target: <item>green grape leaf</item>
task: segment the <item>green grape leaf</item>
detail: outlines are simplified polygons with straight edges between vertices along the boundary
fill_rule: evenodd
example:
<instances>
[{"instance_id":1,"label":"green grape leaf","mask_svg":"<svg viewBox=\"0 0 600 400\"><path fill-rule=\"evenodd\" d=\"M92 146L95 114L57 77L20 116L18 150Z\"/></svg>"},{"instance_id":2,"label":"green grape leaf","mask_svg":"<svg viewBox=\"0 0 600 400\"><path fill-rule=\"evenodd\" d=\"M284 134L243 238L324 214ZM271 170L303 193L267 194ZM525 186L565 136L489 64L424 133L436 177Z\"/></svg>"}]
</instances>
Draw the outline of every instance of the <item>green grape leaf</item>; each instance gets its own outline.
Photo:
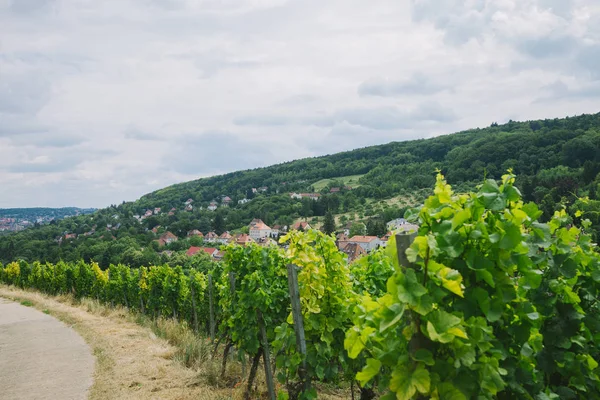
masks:
<instances>
[{"instance_id":1,"label":"green grape leaf","mask_svg":"<svg viewBox=\"0 0 600 400\"><path fill-rule=\"evenodd\" d=\"M422 364L418 364L415 370L412 371L407 367L403 365L397 366L392 373L392 377L390 381L390 389L396 393L396 400L409 400L414 396L417 391L422 394L427 394L430 389L430 377L429 372Z\"/></svg>"},{"instance_id":2,"label":"green grape leaf","mask_svg":"<svg viewBox=\"0 0 600 400\"><path fill-rule=\"evenodd\" d=\"M416 361L421 362L422 362L426 365L431 366L435 365L435 362L433 358L433 354L429 350L425 349L419 349L412 354L411 353L411 358Z\"/></svg>"},{"instance_id":3,"label":"green grape leaf","mask_svg":"<svg viewBox=\"0 0 600 400\"><path fill-rule=\"evenodd\" d=\"M443 343L448 343L454 340L456 336L466 338L467 336L462 325L460 327L461 319L451 314L441 310L436 310L429 315L427 325L427 332L431 340Z\"/></svg>"},{"instance_id":4,"label":"green grape leaf","mask_svg":"<svg viewBox=\"0 0 600 400\"><path fill-rule=\"evenodd\" d=\"M464 293L462 287L462 275L456 270L447 267L443 267L438 273L438 276L441 278L443 287L444 287L453 293L461 297L464 297Z\"/></svg>"},{"instance_id":5,"label":"green grape leaf","mask_svg":"<svg viewBox=\"0 0 600 400\"><path fill-rule=\"evenodd\" d=\"M356 374L356 378L359 382L362 387L370 381L374 377L378 374L381 368L382 362L376 359L370 358L366 360L366 364L362 370Z\"/></svg>"},{"instance_id":6,"label":"green grape leaf","mask_svg":"<svg viewBox=\"0 0 600 400\"><path fill-rule=\"evenodd\" d=\"M437 399L442 400L467 400L467 397L450 382L444 382L437 386L437 391L438 395Z\"/></svg>"},{"instance_id":7,"label":"green grape leaf","mask_svg":"<svg viewBox=\"0 0 600 400\"><path fill-rule=\"evenodd\" d=\"M379 332L382 333L399 322L403 315L405 309L402 304L395 303L387 307L386 307L382 313L382 319L379 326Z\"/></svg>"}]
</instances>

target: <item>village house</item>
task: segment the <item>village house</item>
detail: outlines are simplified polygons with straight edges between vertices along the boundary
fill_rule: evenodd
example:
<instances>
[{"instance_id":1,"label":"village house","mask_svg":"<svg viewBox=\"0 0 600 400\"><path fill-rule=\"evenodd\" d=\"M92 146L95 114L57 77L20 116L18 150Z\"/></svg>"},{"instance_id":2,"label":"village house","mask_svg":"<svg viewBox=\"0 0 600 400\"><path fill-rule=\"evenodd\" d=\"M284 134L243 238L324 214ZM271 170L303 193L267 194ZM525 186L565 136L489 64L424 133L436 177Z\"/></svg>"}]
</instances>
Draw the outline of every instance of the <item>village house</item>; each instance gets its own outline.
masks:
<instances>
[{"instance_id":1,"label":"village house","mask_svg":"<svg viewBox=\"0 0 600 400\"><path fill-rule=\"evenodd\" d=\"M223 196L221 200L222 205L227 206L232 202L232 199L228 196Z\"/></svg>"},{"instance_id":2,"label":"village house","mask_svg":"<svg viewBox=\"0 0 600 400\"><path fill-rule=\"evenodd\" d=\"M157 241L160 247L170 243L174 242L178 240L177 236L172 233L168 231L163 234L160 237Z\"/></svg>"},{"instance_id":3,"label":"village house","mask_svg":"<svg viewBox=\"0 0 600 400\"><path fill-rule=\"evenodd\" d=\"M419 226L414 224L409 223L406 219L402 218L398 218L391 221L387 222L386 226L388 231L407 232L417 231L419 228Z\"/></svg>"},{"instance_id":4,"label":"village house","mask_svg":"<svg viewBox=\"0 0 600 400\"><path fill-rule=\"evenodd\" d=\"M217 243L223 244L225 245L232 241L233 240L233 236L228 232L227 231L222 234L221 234L217 240Z\"/></svg>"},{"instance_id":5,"label":"village house","mask_svg":"<svg viewBox=\"0 0 600 400\"><path fill-rule=\"evenodd\" d=\"M249 227L249 234L251 238L255 241L260 238L271 237L272 233L272 229L268 226L261 220L254 221L253 219Z\"/></svg>"},{"instance_id":6,"label":"village house","mask_svg":"<svg viewBox=\"0 0 600 400\"><path fill-rule=\"evenodd\" d=\"M245 245L256 242L247 234L240 234L235 237L235 243L238 245L247 246Z\"/></svg>"},{"instance_id":7,"label":"village house","mask_svg":"<svg viewBox=\"0 0 600 400\"><path fill-rule=\"evenodd\" d=\"M154 229L153 227L151 231L155 234L157 234L159 229L162 226L158 225L154 227Z\"/></svg>"},{"instance_id":8,"label":"village house","mask_svg":"<svg viewBox=\"0 0 600 400\"><path fill-rule=\"evenodd\" d=\"M73 233L67 233L69 234L65 234L64 239L67 240L72 240L77 238L77 234Z\"/></svg>"},{"instance_id":9,"label":"village house","mask_svg":"<svg viewBox=\"0 0 600 400\"><path fill-rule=\"evenodd\" d=\"M144 215L144 217L148 217L153 215L153 211L151 210L147 210Z\"/></svg>"},{"instance_id":10,"label":"village house","mask_svg":"<svg viewBox=\"0 0 600 400\"><path fill-rule=\"evenodd\" d=\"M319 193L296 193L294 192L289 194L291 199L296 199L309 198L316 201L317 200L321 197L321 194Z\"/></svg>"},{"instance_id":11,"label":"village house","mask_svg":"<svg viewBox=\"0 0 600 400\"><path fill-rule=\"evenodd\" d=\"M343 248L339 249L348 256L348 262L351 263L360 257L367 254L367 253L359 244L355 243L346 243Z\"/></svg>"},{"instance_id":12,"label":"village house","mask_svg":"<svg viewBox=\"0 0 600 400\"><path fill-rule=\"evenodd\" d=\"M299 221L295 223L294 223L291 228L293 230L299 230L306 231L312 229L311 225L308 222L304 221Z\"/></svg>"},{"instance_id":13,"label":"village house","mask_svg":"<svg viewBox=\"0 0 600 400\"><path fill-rule=\"evenodd\" d=\"M373 251L382 245L382 241L376 236L367 236L357 235L348 239L348 244L353 243L357 244L361 247L367 252Z\"/></svg>"},{"instance_id":14,"label":"village house","mask_svg":"<svg viewBox=\"0 0 600 400\"><path fill-rule=\"evenodd\" d=\"M238 199L238 204L241 205L248 203L250 200L246 198L244 198L239 200Z\"/></svg>"},{"instance_id":15,"label":"village house","mask_svg":"<svg viewBox=\"0 0 600 400\"><path fill-rule=\"evenodd\" d=\"M214 248L206 247L198 247L192 246L187 250L186 255L188 256L192 256L199 253L203 251L204 252L210 256L214 258L218 252L218 249Z\"/></svg>"},{"instance_id":16,"label":"village house","mask_svg":"<svg viewBox=\"0 0 600 400\"><path fill-rule=\"evenodd\" d=\"M153 211L154 215L156 215L160 213L161 212L161 208L159 207L153 209L155 210Z\"/></svg>"},{"instance_id":17,"label":"village house","mask_svg":"<svg viewBox=\"0 0 600 400\"><path fill-rule=\"evenodd\" d=\"M188 231L187 236L187 237L191 237L198 236L198 237L203 238L204 236L202 232L196 229L190 231Z\"/></svg>"},{"instance_id":18,"label":"village house","mask_svg":"<svg viewBox=\"0 0 600 400\"><path fill-rule=\"evenodd\" d=\"M204 237L205 242L212 243L216 243L216 242L219 237L215 232L211 231L212 232L208 232Z\"/></svg>"},{"instance_id":19,"label":"village house","mask_svg":"<svg viewBox=\"0 0 600 400\"><path fill-rule=\"evenodd\" d=\"M336 244L338 248L340 250L347 245L349 239L346 233L343 232L336 235Z\"/></svg>"},{"instance_id":20,"label":"village house","mask_svg":"<svg viewBox=\"0 0 600 400\"><path fill-rule=\"evenodd\" d=\"M277 242L273 239L269 237L263 237L258 239L257 238L256 243L259 245L263 247L267 247L271 245L277 245Z\"/></svg>"},{"instance_id":21,"label":"village house","mask_svg":"<svg viewBox=\"0 0 600 400\"><path fill-rule=\"evenodd\" d=\"M334 187L330 189L330 193L336 193L340 192L340 188L338 187Z\"/></svg>"},{"instance_id":22,"label":"village house","mask_svg":"<svg viewBox=\"0 0 600 400\"><path fill-rule=\"evenodd\" d=\"M386 246L389 239L390 239L393 234L393 233L388 231L385 235L381 237L382 245L384 247Z\"/></svg>"},{"instance_id":23,"label":"village house","mask_svg":"<svg viewBox=\"0 0 600 400\"><path fill-rule=\"evenodd\" d=\"M266 192L268 189L268 187L264 186L259 188L258 187L258 191L262 192Z\"/></svg>"},{"instance_id":24,"label":"village house","mask_svg":"<svg viewBox=\"0 0 600 400\"><path fill-rule=\"evenodd\" d=\"M185 207L185 211L191 211L193 210L193 206L191 204L187 204Z\"/></svg>"},{"instance_id":25,"label":"village house","mask_svg":"<svg viewBox=\"0 0 600 400\"><path fill-rule=\"evenodd\" d=\"M189 204L193 203L193 199L190 198L186 200L184 204L187 205L191 205Z\"/></svg>"},{"instance_id":26,"label":"village house","mask_svg":"<svg viewBox=\"0 0 600 400\"><path fill-rule=\"evenodd\" d=\"M272 228L272 232L271 236L274 237L276 237L280 235L283 231L282 227L279 225L274 225Z\"/></svg>"},{"instance_id":27,"label":"village house","mask_svg":"<svg viewBox=\"0 0 600 400\"><path fill-rule=\"evenodd\" d=\"M213 201L212 201L207 208L207 209L211 211L215 211L218 207L217 203Z\"/></svg>"}]
</instances>

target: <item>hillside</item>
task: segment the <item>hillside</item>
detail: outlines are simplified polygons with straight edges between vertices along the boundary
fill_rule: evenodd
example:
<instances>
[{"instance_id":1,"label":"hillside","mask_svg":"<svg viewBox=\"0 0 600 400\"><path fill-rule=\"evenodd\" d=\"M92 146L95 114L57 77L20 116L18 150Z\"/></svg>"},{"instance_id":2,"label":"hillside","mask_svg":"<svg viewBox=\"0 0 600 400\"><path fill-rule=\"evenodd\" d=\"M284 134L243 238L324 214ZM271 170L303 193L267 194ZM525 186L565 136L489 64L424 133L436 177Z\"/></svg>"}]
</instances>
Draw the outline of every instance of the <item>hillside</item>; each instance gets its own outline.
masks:
<instances>
[{"instance_id":1,"label":"hillside","mask_svg":"<svg viewBox=\"0 0 600 400\"><path fill-rule=\"evenodd\" d=\"M600 161L600 113L566 118L508 123L427 139L388 143L325 156L294 161L268 167L231 173L173 185L143 196L139 200L102 209L91 215L70 218L56 223L5 236L0 239L0 261L5 262L15 258L49 261L66 260L95 260L105 267L112 263L126 263L134 266L169 261L158 252L166 249L176 252L170 262L178 262L179 252L186 249L195 240L185 239L159 249L156 238L167 230L184 239L189 230L198 229L204 233L243 230L253 218L260 218L270 225L289 225L300 218L314 221L329 211L339 216L338 223L356 219L383 222L402 215L406 207L417 204L425 198L434 182L434 170L440 169L457 190L473 187L485 177L499 178L510 167L518 176L517 184L527 201L535 199L547 216L564 203L573 214L580 209L591 220L595 231L599 229ZM317 189L321 195L317 202L307 197L296 199L289 193L311 193ZM578 201L577 197L589 196L590 201Z\"/></svg>"}]
</instances>

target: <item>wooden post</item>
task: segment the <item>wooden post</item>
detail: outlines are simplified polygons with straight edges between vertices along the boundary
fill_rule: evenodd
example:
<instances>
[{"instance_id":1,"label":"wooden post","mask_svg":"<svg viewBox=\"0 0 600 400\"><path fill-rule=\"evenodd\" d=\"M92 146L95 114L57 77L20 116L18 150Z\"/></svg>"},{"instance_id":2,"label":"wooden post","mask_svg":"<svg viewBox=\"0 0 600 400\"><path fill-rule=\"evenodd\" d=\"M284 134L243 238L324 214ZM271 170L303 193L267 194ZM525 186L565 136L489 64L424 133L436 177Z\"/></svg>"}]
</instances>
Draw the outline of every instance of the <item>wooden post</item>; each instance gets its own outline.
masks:
<instances>
[{"instance_id":1,"label":"wooden post","mask_svg":"<svg viewBox=\"0 0 600 400\"><path fill-rule=\"evenodd\" d=\"M233 272L229 272L228 277L229 277L230 287L230 292L232 296L232 302L234 299L234 295L235 291L236 281L235 273Z\"/></svg>"},{"instance_id":2,"label":"wooden post","mask_svg":"<svg viewBox=\"0 0 600 400\"><path fill-rule=\"evenodd\" d=\"M401 234L395 234L398 261L402 269L413 269L417 266L409 261L406 255L406 251L417 236L416 232L411 233ZM409 310L409 317L415 325L416 332L411 339L409 346L409 351L413 353L422 348L427 347L427 338L422 333L420 329L420 316Z\"/></svg>"},{"instance_id":3,"label":"wooden post","mask_svg":"<svg viewBox=\"0 0 600 400\"><path fill-rule=\"evenodd\" d=\"M144 303L141 290L139 291L140 301L141 313L144 314L145 314L145 310ZM140 283L142 278L142 270L140 267L138 270L139 279L138 280L138 288L140 287Z\"/></svg>"},{"instance_id":4,"label":"wooden post","mask_svg":"<svg viewBox=\"0 0 600 400\"><path fill-rule=\"evenodd\" d=\"M194 286L195 275L195 271L191 271L193 272L190 275L190 286L192 301L193 316L194 322L194 330L197 335L199 331L198 320L196 302Z\"/></svg>"},{"instance_id":5,"label":"wooden post","mask_svg":"<svg viewBox=\"0 0 600 400\"><path fill-rule=\"evenodd\" d=\"M265 377L267 385L269 397L270 400L276 400L275 386L271 369L270 355L269 346L264 320L262 314L260 310L256 310L261 339L263 352L263 360L265 372Z\"/></svg>"},{"instance_id":6,"label":"wooden post","mask_svg":"<svg viewBox=\"0 0 600 400\"><path fill-rule=\"evenodd\" d=\"M398 260L401 267L408 268L413 268L413 265L408 260L405 252L410 246L414 240L417 236L417 233L411 233L407 234L397 234L395 235Z\"/></svg>"},{"instance_id":7,"label":"wooden post","mask_svg":"<svg viewBox=\"0 0 600 400\"><path fill-rule=\"evenodd\" d=\"M215 323L213 293L213 284L212 273L208 275L209 297L209 305L210 327L210 335L211 341L215 341Z\"/></svg>"},{"instance_id":8,"label":"wooden post","mask_svg":"<svg viewBox=\"0 0 600 400\"><path fill-rule=\"evenodd\" d=\"M310 380L307 373L306 360L306 354L307 354L305 337L299 291L297 271L298 267L293 264L287 264L288 276L288 284L291 303L295 334L296 334L296 345L297 351L301 354L302 360L299 370L299 376L303 385L303 390L307 392L310 388Z\"/></svg>"}]
</instances>

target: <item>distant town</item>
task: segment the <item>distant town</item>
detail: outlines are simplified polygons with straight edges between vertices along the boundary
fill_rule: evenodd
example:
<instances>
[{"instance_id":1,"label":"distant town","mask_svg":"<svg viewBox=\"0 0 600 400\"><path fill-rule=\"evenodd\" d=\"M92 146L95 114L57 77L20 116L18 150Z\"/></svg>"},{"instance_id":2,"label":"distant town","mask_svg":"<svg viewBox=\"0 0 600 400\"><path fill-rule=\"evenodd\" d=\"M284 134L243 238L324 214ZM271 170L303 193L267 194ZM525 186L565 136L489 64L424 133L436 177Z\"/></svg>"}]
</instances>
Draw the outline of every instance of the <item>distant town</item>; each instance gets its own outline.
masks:
<instances>
[{"instance_id":1,"label":"distant town","mask_svg":"<svg viewBox=\"0 0 600 400\"><path fill-rule=\"evenodd\" d=\"M53 221L80 215L93 213L97 209L93 208L86 208L67 207L63 208L20 208L0 209L0 233L5 232L17 232L33 226L37 224L40 225L50 223Z\"/></svg>"}]
</instances>

